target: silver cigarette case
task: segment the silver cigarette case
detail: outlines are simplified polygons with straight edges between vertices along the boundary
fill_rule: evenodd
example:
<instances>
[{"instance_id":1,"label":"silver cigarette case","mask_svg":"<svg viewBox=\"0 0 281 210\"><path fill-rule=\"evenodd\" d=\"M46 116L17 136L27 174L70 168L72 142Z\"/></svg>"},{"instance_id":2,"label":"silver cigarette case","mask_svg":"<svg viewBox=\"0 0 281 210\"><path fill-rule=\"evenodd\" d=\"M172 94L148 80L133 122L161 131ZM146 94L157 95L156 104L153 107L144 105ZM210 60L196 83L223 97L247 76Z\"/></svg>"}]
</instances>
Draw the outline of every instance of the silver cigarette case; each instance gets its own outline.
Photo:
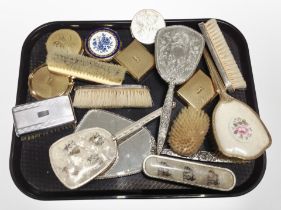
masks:
<instances>
[{"instance_id":1,"label":"silver cigarette case","mask_svg":"<svg viewBox=\"0 0 281 210\"><path fill-rule=\"evenodd\" d=\"M25 104L16 106L12 108L12 110L14 121L15 131L17 136L28 133L54 127L59 126L70 123L76 123L76 119L74 113L72 105L71 100L68 96L62 96L44 100Z\"/></svg>"}]
</instances>

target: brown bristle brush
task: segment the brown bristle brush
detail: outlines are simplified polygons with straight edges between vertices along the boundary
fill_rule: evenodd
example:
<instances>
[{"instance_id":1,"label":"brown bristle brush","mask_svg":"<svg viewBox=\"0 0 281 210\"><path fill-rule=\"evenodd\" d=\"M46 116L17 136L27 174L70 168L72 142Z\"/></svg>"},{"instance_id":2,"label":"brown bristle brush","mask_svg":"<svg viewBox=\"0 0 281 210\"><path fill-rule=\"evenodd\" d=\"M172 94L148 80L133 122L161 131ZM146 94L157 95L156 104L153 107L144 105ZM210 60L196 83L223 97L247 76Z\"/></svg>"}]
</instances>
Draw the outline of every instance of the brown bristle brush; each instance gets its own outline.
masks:
<instances>
[{"instance_id":1,"label":"brown bristle brush","mask_svg":"<svg viewBox=\"0 0 281 210\"><path fill-rule=\"evenodd\" d=\"M198 151L204 140L209 128L209 117L204 111L195 109L191 106L187 107L189 108L184 107L180 112L176 119L174 121L169 134L169 139L168 141L171 148L174 152L180 155L185 156L194 154Z\"/></svg>"}]
</instances>

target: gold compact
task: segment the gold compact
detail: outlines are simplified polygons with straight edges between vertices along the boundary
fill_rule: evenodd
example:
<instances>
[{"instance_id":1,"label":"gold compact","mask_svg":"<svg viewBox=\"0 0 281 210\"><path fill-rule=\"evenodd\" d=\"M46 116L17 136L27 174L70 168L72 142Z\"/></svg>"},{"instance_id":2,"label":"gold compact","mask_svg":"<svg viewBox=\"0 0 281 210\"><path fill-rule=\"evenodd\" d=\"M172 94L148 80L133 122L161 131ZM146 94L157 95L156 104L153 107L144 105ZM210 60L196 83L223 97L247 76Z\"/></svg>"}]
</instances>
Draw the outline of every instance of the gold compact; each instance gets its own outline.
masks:
<instances>
[{"instance_id":1,"label":"gold compact","mask_svg":"<svg viewBox=\"0 0 281 210\"><path fill-rule=\"evenodd\" d=\"M194 107L194 108L201 109L210 101L215 97L217 93L214 89L211 79L201 70L199 69L186 83L181 86L177 93L180 97Z\"/></svg>"},{"instance_id":2,"label":"gold compact","mask_svg":"<svg viewBox=\"0 0 281 210\"><path fill-rule=\"evenodd\" d=\"M154 60L154 56L139 42L137 40L133 40L130 44L115 57L115 60L120 64L124 66L128 69L128 71L135 79L139 81L147 72L153 68L155 64Z\"/></svg>"},{"instance_id":3,"label":"gold compact","mask_svg":"<svg viewBox=\"0 0 281 210\"><path fill-rule=\"evenodd\" d=\"M44 65L37 68L29 75L28 82L29 90L31 95L35 98L39 100L52 98L58 96L66 95L71 92L71 91L73 87L73 79L70 77L57 74L50 72L47 66L45 65Z\"/></svg>"},{"instance_id":4,"label":"gold compact","mask_svg":"<svg viewBox=\"0 0 281 210\"><path fill-rule=\"evenodd\" d=\"M83 44L79 34L75 31L70 29L61 29L54 32L49 36L47 41L46 44L46 48L49 53L50 51L50 50L58 48L67 52L76 54L80 54L83 50Z\"/></svg>"}]
</instances>

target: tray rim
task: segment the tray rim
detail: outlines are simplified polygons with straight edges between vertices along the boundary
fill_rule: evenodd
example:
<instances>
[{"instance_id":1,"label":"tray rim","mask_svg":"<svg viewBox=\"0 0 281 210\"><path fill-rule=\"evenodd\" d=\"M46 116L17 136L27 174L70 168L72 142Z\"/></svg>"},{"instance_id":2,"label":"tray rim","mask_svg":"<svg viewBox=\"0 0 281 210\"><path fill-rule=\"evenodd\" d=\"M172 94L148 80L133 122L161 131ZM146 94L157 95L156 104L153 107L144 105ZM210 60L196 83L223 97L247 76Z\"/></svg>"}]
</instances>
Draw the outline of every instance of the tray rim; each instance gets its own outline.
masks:
<instances>
[{"instance_id":1,"label":"tray rim","mask_svg":"<svg viewBox=\"0 0 281 210\"><path fill-rule=\"evenodd\" d=\"M45 192L43 193L35 189L26 182L24 184L19 181L19 176L22 176L18 172L13 161L15 154L14 148L16 143L16 136L13 127L12 134L12 139L10 152L9 167L11 176L13 181L19 190L26 195L31 198L44 201L51 200L74 200L97 199L149 199L184 198L199 198L206 197L204 198L219 197L234 197L243 195L252 191L259 184L263 177L266 169L266 152L256 160L255 164L262 164L262 170L259 171L259 176L254 183L250 183L248 188L245 190L239 190L239 186L234 192L217 192L210 194L211 193L185 194L187 190L177 190L183 192L179 193L157 193L158 190L154 190L155 193L145 193L146 190L141 190L140 192L132 194L130 192L126 193L119 191L111 191L111 194L104 195L99 194L91 195L91 193L83 192L83 195L75 195L77 191L70 191L67 196L58 195L62 192L51 192L52 196ZM33 39L37 38L37 34L41 31L50 27L58 26L58 28L73 26L83 24L129 24L131 20L104 20L92 21L86 20L88 21L54 21L43 24L36 28L28 35L23 44L21 52L20 69L19 67L18 84L16 98L16 105L20 104L22 99L20 92L20 88L23 82L22 78L24 62L23 58L26 51ZM217 19L218 23L227 26L237 34L243 43L246 52L247 58L246 58L249 69L248 73L251 81L250 85L247 90L251 89L253 100L251 105L257 113L259 113L252 71L248 46L247 42L243 34L235 26L230 23L220 19ZM165 22L169 25L174 23L197 22L205 21L211 18L200 18L196 19L166 19ZM204 191L204 189L198 189L200 190ZM254 174L257 171L253 171Z\"/></svg>"}]
</instances>

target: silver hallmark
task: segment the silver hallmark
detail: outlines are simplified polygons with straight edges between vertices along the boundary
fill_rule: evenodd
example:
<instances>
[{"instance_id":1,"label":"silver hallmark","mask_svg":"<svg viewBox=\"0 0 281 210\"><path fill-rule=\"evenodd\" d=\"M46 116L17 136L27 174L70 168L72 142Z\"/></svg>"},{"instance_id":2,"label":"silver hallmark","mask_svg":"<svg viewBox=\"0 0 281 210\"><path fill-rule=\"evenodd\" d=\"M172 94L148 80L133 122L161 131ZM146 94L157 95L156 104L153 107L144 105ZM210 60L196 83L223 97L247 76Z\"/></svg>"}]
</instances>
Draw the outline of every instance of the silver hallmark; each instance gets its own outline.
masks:
<instances>
[{"instance_id":1,"label":"silver hallmark","mask_svg":"<svg viewBox=\"0 0 281 210\"><path fill-rule=\"evenodd\" d=\"M170 123L171 109L172 104L175 85L183 84L187 79L191 77L195 71L198 64L202 55L205 43L204 39L202 35L196 31L186 26L175 25L173 26L169 26L159 30L157 33L155 43L155 52L156 66L157 70L160 75L169 85L163 108L163 112L161 116L157 142L157 154L160 154L164 145L168 129Z\"/></svg>"},{"instance_id":2,"label":"silver hallmark","mask_svg":"<svg viewBox=\"0 0 281 210\"><path fill-rule=\"evenodd\" d=\"M14 120L15 131L18 136L28 133L58 126L70 123L75 123L76 120L69 96L60 96L53 98L49 99L17 106L13 107L12 111Z\"/></svg>"}]
</instances>

